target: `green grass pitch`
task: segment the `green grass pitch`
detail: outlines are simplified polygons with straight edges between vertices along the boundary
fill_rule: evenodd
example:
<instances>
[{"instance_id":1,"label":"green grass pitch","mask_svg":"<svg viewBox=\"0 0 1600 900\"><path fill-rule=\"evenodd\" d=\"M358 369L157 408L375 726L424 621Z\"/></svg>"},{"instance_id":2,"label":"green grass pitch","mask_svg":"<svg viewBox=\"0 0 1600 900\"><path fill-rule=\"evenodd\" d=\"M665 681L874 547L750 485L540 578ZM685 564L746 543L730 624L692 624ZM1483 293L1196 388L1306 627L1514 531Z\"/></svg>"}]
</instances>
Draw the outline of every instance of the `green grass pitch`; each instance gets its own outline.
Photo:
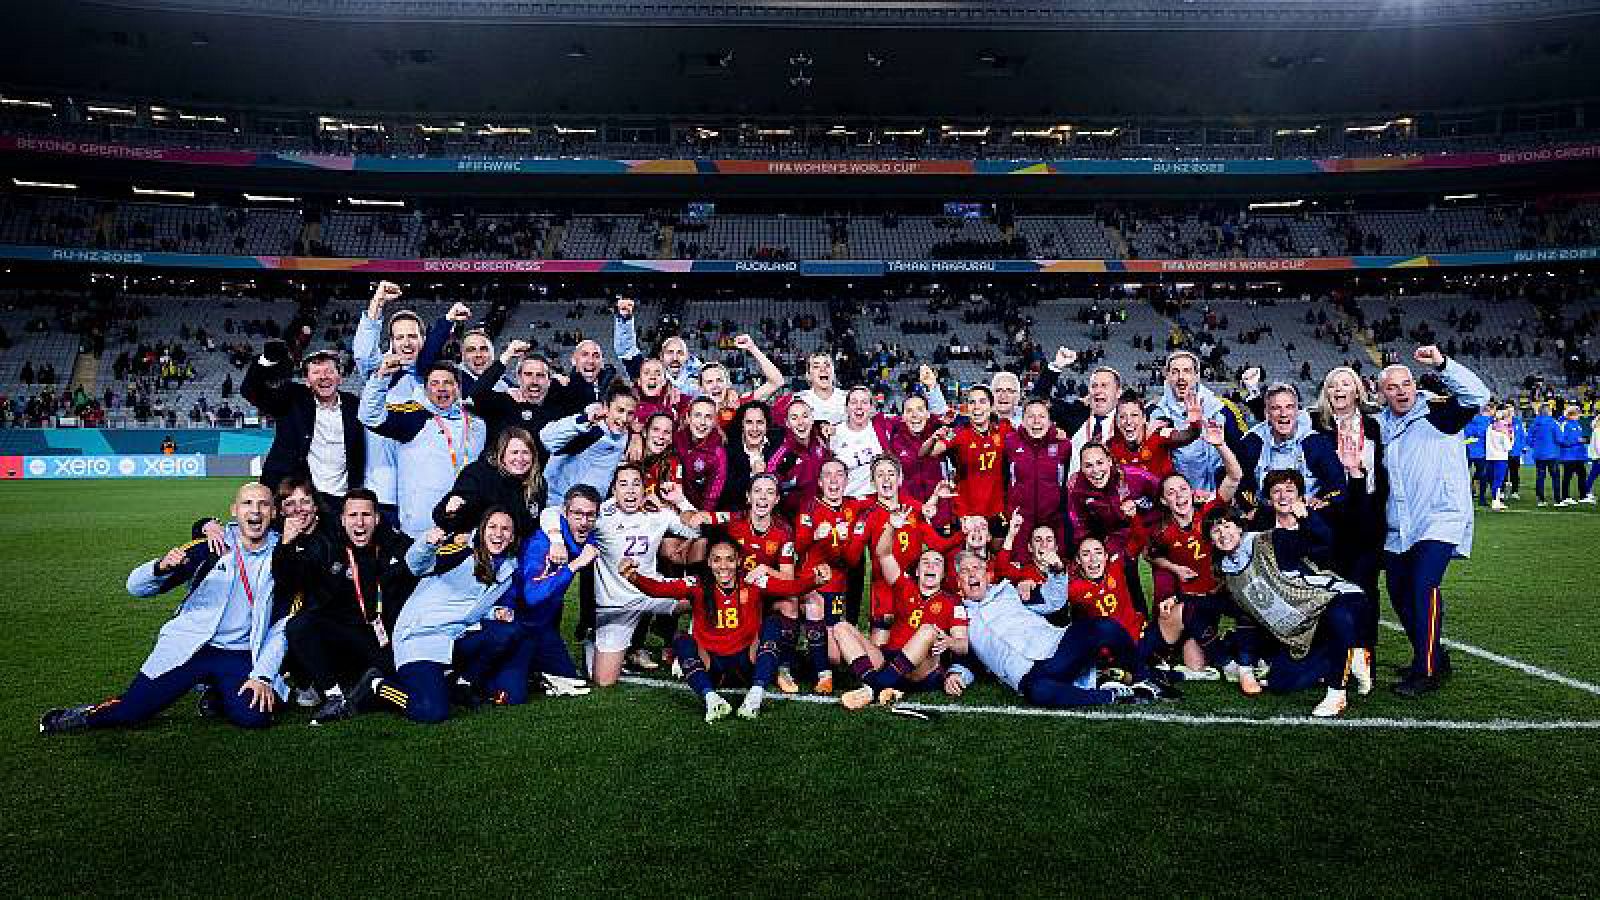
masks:
<instances>
[{"instance_id":1,"label":"green grass pitch","mask_svg":"<svg viewBox=\"0 0 1600 900\"><path fill-rule=\"evenodd\" d=\"M35 723L45 707L110 697L134 674L174 602L128 598L122 587L128 570L184 538L195 516L224 513L234 482L184 481L0 484L0 879L10 894L273 895L427 894L640 895L1022 895L1595 894L1600 788L1600 695L1456 651L1456 675L1441 695L1410 703L1389 695L1387 665L1373 696L1353 699L1349 720L1399 719L1382 727L1208 724L971 713L926 723L823 705L773 701L759 721L704 726L688 693L638 686L463 715L430 729L378 713L317 730L296 710L262 734L197 719L187 700L141 730L42 738ZM1600 682L1600 626L1595 585L1600 518L1593 507L1536 511L1528 500L1506 514L1480 516L1474 558L1451 567L1447 637L1592 685ZM1227 684L1200 684L1160 714L1301 719L1318 697L1246 700ZM1015 706L1016 697L989 684L970 693L968 705ZM1403 659L1400 635L1385 630L1380 659ZM1508 730L1530 722L1558 724L1550 730Z\"/></svg>"}]
</instances>

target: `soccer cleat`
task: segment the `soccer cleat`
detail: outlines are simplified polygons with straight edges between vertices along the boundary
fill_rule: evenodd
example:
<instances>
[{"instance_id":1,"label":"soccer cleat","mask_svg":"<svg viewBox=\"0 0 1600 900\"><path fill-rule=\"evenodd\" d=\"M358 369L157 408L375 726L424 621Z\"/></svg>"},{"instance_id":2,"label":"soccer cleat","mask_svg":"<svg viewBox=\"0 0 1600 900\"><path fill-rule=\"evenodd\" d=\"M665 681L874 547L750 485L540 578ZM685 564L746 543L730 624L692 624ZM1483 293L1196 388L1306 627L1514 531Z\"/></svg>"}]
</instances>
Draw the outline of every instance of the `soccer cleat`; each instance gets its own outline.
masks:
<instances>
[{"instance_id":1,"label":"soccer cleat","mask_svg":"<svg viewBox=\"0 0 1600 900\"><path fill-rule=\"evenodd\" d=\"M894 688L888 688L878 692L877 704L882 707L892 707L905 697L904 692Z\"/></svg>"},{"instance_id":2,"label":"soccer cleat","mask_svg":"<svg viewBox=\"0 0 1600 900\"><path fill-rule=\"evenodd\" d=\"M1163 701L1173 701L1181 698L1181 692L1176 688L1152 679L1143 679L1130 686L1136 695L1148 697L1148 702Z\"/></svg>"},{"instance_id":3,"label":"soccer cleat","mask_svg":"<svg viewBox=\"0 0 1600 900\"><path fill-rule=\"evenodd\" d=\"M1441 676L1424 676L1413 673L1395 685L1391 690L1397 695L1408 699L1415 698L1437 691L1442 685Z\"/></svg>"},{"instance_id":4,"label":"soccer cleat","mask_svg":"<svg viewBox=\"0 0 1600 900\"><path fill-rule=\"evenodd\" d=\"M358 711L371 702L376 688L374 683L382 680L383 674L380 669L373 667L362 673L356 680L351 690L346 696L346 704L353 710Z\"/></svg>"},{"instance_id":5,"label":"soccer cleat","mask_svg":"<svg viewBox=\"0 0 1600 900\"><path fill-rule=\"evenodd\" d=\"M581 679L559 676L546 673L542 675L546 696L557 697L584 696L591 692L590 686Z\"/></svg>"},{"instance_id":6,"label":"soccer cleat","mask_svg":"<svg viewBox=\"0 0 1600 900\"><path fill-rule=\"evenodd\" d=\"M814 688L814 693L817 695L827 696L832 694L834 690L834 684L833 673L830 671L826 671L818 676Z\"/></svg>"},{"instance_id":7,"label":"soccer cleat","mask_svg":"<svg viewBox=\"0 0 1600 900\"><path fill-rule=\"evenodd\" d=\"M353 717L357 711L354 705L342 694L329 694L322 704L313 714L310 725L316 726Z\"/></svg>"},{"instance_id":8,"label":"soccer cleat","mask_svg":"<svg viewBox=\"0 0 1600 900\"><path fill-rule=\"evenodd\" d=\"M859 710L872 704L875 698L875 693L873 687L866 685L861 686L840 695L840 702L843 707L849 710Z\"/></svg>"},{"instance_id":9,"label":"soccer cleat","mask_svg":"<svg viewBox=\"0 0 1600 900\"><path fill-rule=\"evenodd\" d=\"M710 692L705 697L706 710L704 719L706 723L714 723L726 718L733 713L733 707L723 698L715 692Z\"/></svg>"},{"instance_id":10,"label":"soccer cleat","mask_svg":"<svg viewBox=\"0 0 1600 900\"><path fill-rule=\"evenodd\" d=\"M1311 716L1319 718L1332 718L1341 715L1347 707L1346 691L1333 688L1329 688L1323 699L1313 710Z\"/></svg>"},{"instance_id":11,"label":"soccer cleat","mask_svg":"<svg viewBox=\"0 0 1600 900\"><path fill-rule=\"evenodd\" d=\"M89 716L94 707L90 705L77 706L52 709L43 714L39 722L39 730L41 734L59 734L86 730L90 727Z\"/></svg>"},{"instance_id":12,"label":"soccer cleat","mask_svg":"<svg viewBox=\"0 0 1600 900\"><path fill-rule=\"evenodd\" d=\"M1201 669L1191 669L1182 665L1171 668L1171 672L1186 682L1209 682L1222 680L1224 676L1216 667L1208 666ZM1229 680L1237 680L1237 675Z\"/></svg>"},{"instance_id":13,"label":"soccer cleat","mask_svg":"<svg viewBox=\"0 0 1600 900\"><path fill-rule=\"evenodd\" d=\"M1357 648L1352 651L1350 671L1350 676L1355 685L1357 694L1365 697L1372 691L1374 683L1371 660L1370 651L1363 648Z\"/></svg>"},{"instance_id":14,"label":"soccer cleat","mask_svg":"<svg viewBox=\"0 0 1600 900\"><path fill-rule=\"evenodd\" d=\"M1148 704L1152 700L1143 696L1132 687L1116 681L1108 681L1101 684L1099 689L1111 695L1110 703L1114 705L1141 705Z\"/></svg>"},{"instance_id":15,"label":"soccer cleat","mask_svg":"<svg viewBox=\"0 0 1600 900\"><path fill-rule=\"evenodd\" d=\"M656 662L644 648L638 648L627 655L625 662L629 667L643 671L653 671L660 668L660 664Z\"/></svg>"},{"instance_id":16,"label":"soccer cleat","mask_svg":"<svg viewBox=\"0 0 1600 900\"><path fill-rule=\"evenodd\" d=\"M1555 504L1558 507L1564 508L1573 506L1577 504L1577 500L1569 497Z\"/></svg>"},{"instance_id":17,"label":"soccer cleat","mask_svg":"<svg viewBox=\"0 0 1600 900\"><path fill-rule=\"evenodd\" d=\"M756 719L760 713L765 692L759 688L751 688L746 694L737 711L738 718L749 720Z\"/></svg>"},{"instance_id":18,"label":"soccer cleat","mask_svg":"<svg viewBox=\"0 0 1600 900\"><path fill-rule=\"evenodd\" d=\"M1247 696L1258 696L1262 691L1262 686L1253 668L1241 666L1238 670L1237 679L1241 692Z\"/></svg>"},{"instance_id":19,"label":"soccer cleat","mask_svg":"<svg viewBox=\"0 0 1600 900\"><path fill-rule=\"evenodd\" d=\"M788 694L797 694L800 689L799 685L787 668L780 668L776 674L775 679L775 684L781 693Z\"/></svg>"},{"instance_id":20,"label":"soccer cleat","mask_svg":"<svg viewBox=\"0 0 1600 900\"><path fill-rule=\"evenodd\" d=\"M315 688L309 686L295 690L294 701L296 705L302 708L318 708L323 702L323 697Z\"/></svg>"}]
</instances>

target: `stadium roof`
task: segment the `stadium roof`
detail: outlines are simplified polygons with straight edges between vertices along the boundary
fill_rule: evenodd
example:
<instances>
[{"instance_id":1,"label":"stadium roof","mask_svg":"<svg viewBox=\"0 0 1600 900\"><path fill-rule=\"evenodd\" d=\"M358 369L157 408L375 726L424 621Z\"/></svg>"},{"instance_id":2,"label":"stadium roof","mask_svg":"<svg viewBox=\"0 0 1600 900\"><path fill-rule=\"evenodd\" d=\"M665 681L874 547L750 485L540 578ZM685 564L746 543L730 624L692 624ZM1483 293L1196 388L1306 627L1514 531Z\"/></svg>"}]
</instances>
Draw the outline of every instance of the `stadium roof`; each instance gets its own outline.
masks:
<instances>
[{"instance_id":1,"label":"stadium roof","mask_svg":"<svg viewBox=\"0 0 1600 900\"><path fill-rule=\"evenodd\" d=\"M138 3L17 4L9 9L0 84L184 102L206 101L344 111L648 115L1061 116L1239 116L1357 114L1545 103L1600 96L1600 3L1572 0L1377 2L1362 0L1190 2L1151 0L1116 5L1076 3L628 3L347 0L148 0Z\"/></svg>"}]
</instances>

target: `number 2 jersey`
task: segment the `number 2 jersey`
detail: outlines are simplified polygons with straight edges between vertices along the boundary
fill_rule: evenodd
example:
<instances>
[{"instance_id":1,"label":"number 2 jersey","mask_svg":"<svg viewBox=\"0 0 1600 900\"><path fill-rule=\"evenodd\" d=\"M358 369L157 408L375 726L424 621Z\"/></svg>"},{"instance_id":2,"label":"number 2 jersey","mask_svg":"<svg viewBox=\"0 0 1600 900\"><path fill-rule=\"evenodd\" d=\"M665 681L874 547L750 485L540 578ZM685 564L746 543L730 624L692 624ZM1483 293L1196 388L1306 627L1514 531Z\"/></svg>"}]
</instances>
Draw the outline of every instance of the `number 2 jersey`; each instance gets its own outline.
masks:
<instances>
[{"instance_id":1,"label":"number 2 jersey","mask_svg":"<svg viewBox=\"0 0 1600 900\"><path fill-rule=\"evenodd\" d=\"M1228 503L1214 496L1200 504L1201 495L1194 497L1197 504L1192 520L1186 529L1167 516L1149 539L1148 555L1163 558L1173 564L1189 568L1197 574L1196 578L1178 584L1178 592L1185 595L1197 596L1213 594L1222 589L1222 585L1216 576L1213 564L1211 544L1203 532L1206 516L1214 510L1228 507Z\"/></svg>"}]
</instances>

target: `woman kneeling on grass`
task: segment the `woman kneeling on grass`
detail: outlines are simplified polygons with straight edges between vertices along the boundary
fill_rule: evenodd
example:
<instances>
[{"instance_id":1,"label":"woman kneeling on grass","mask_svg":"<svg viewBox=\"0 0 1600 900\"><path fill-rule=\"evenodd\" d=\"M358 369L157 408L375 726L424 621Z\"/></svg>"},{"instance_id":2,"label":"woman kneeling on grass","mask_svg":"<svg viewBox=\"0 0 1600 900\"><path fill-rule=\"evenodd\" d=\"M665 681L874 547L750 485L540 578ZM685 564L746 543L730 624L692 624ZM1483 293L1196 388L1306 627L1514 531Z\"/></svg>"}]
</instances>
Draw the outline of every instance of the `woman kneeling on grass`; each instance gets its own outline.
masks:
<instances>
[{"instance_id":1,"label":"woman kneeling on grass","mask_svg":"<svg viewBox=\"0 0 1600 900\"><path fill-rule=\"evenodd\" d=\"M481 700L481 689L514 654L521 635L511 607L498 605L512 584L517 568L514 518L501 507L488 509L471 538L447 542L445 531L434 526L407 552L406 563L420 580L397 619L393 639L395 676L383 679L374 669L362 677L351 700L359 704L367 693L418 723L438 723L447 718L451 699L470 706Z\"/></svg>"},{"instance_id":2,"label":"woman kneeling on grass","mask_svg":"<svg viewBox=\"0 0 1600 900\"><path fill-rule=\"evenodd\" d=\"M1358 694L1366 695L1372 688L1369 648L1360 647L1359 626L1368 599L1356 585L1320 571L1306 560L1306 545L1316 538L1307 530L1282 524L1265 533L1244 531L1245 518L1233 510L1216 510L1206 515L1205 532L1215 550L1218 570L1239 606L1263 626L1263 638L1275 639L1278 647L1265 649L1271 672L1265 688L1275 693L1291 693L1321 684L1327 686L1324 698L1311 713L1322 719L1340 715L1347 707L1347 687L1353 682ZM1288 515L1302 522L1309 516L1302 499L1288 505ZM1269 483L1268 492L1285 493L1286 489Z\"/></svg>"},{"instance_id":3,"label":"woman kneeling on grass","mask_svg":"<svg viewBox=\"0 0 1600 900\"><path fill-rule=\"evenodd\" d=\"M705 702L707 723L726 718L734 709L713 688L747 681L751 686L737 713L744 719L758 716L766 687L772 683L779 664L778 646L782 624L776 615L763 619L763 597L789 598L804 595L832 576L826 565L817 567L810 578L794 579L779 578L759 569L739 578L739 549L730 540L720 539L710 546L702 573L683 578L663 579L642 575L636 562L625 558L618 572L649 596L687 600L692 614L693 635L681 634L674 640L675 654L687 682Z\"/></svg>"}]
</instances>

